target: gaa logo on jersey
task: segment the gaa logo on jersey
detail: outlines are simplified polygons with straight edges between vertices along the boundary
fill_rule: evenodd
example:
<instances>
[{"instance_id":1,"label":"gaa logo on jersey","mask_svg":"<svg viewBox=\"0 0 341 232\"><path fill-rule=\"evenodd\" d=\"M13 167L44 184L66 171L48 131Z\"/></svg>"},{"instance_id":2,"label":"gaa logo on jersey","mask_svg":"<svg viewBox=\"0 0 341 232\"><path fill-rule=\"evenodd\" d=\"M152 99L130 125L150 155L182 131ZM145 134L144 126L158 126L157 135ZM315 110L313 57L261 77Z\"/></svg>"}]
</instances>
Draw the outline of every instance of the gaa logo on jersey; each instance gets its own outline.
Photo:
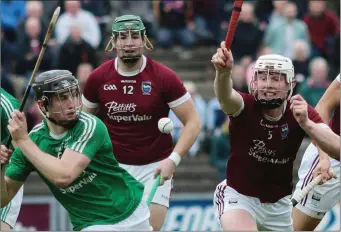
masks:
<instances>
[{"instance_id":1,"label":"gaa logo on jersey","mask_svg":"<svg viewBox=\"0 0 341 232\"><path fill-rule=\"evenodd\" d=\"M152 89L151 82L145 81L143 81L142 84L142 91L144 95L150 95Z\"/></svg>"},{"instance_id":2,"label":"gaa logo on jersey","mask_svg":"<svg viewBox=\"0 0 341 232\"><path fill-rule=\"evenodd\" d=\"M283 139L287 138L289 130L288 125L287 123L286 123L282 125L281 128L281 133L282 139Z\"/></svg>"}]
</instances>

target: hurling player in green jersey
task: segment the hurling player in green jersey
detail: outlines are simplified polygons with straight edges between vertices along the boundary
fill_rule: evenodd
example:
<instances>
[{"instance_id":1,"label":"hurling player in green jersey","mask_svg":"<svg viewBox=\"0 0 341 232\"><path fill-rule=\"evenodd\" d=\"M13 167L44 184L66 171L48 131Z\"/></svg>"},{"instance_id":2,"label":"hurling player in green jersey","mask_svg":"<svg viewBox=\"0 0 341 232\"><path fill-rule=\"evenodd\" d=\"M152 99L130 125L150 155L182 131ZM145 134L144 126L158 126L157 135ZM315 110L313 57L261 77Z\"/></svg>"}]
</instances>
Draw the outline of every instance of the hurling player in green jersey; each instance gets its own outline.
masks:
<instances>
[{"instance_id":1,"label":"hurling player in green jersey","mask_svg":"<svg viewBox=\"0 0 341 232\"><path fill-rule=\"evenodd\" d=\"M31 172L36 171L48 186L55 197L69 213L74 230L95 230L106 231L134 230L143 231L150 230L149 219L150 213L146 204L142 199L144 186L133 178L130 174L119 166L112 151L111 141L105 125L96 117L81 111L80 95L78 81L68 70L52 70L41 74L36 77L33 88L38 106L45 118L42 122L35 126L29 134L27 132L26 119L24 114L16 110L11 114L12 118L9 122L8 128L14 141L18 147L12 154L5 146L1 145L0 159L1 163L6 163L11 158L5 170L1 169L1 207L6 206L23 184Z\"/></svg>"},{"instance_id":2,"label":"hurling player in green jersey","mask_svg":"<svg viewBox=\"0 0 341 232\"><path fill-rule=\"evenodd\" d=\"M17 99L10 94L2 88L0 88L0 107L1 137L1 144L5 144L10 134L7 128L8 122L11 117L10 115L15 109L19 109L20 105ZM23 185L14 197L9 204L5 207L0 209L1 231L10 231L11 227L13 229L17 220L19 214L23 196Z\"/></svg>"}]
</instances>

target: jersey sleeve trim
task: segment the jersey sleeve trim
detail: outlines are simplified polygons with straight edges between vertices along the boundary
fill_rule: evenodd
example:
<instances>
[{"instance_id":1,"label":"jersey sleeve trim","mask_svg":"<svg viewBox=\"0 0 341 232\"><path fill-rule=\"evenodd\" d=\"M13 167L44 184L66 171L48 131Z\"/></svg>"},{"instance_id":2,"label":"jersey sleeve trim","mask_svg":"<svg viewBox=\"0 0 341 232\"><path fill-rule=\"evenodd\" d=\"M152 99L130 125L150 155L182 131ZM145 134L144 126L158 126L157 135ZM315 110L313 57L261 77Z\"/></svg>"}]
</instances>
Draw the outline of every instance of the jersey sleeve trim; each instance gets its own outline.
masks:
<instances>
[{"instance_id":1,"label":"jersey sleeve trim","mask_svg":"<svg viewBox=\"0 0 341 232\"><path fill-rule=\"evenodd\" d=\"M228 116L236 117L240 115L240 114L243 110L245 106L244 101L242 98L242 103L240 108L237 112L232 115L230 115Z\"/></svg>"},{"instance_id":2,"label":"jersey sleeve trim","mask_svg":"<svg viewBox=\"0 0 341 232\"><path fill-rule=\"evenodd\" d=\"M95 118L91 117L84 113L85 114L81 114L81 116L79 120L83 122L84 126L83 132L76 142L69 148L80 153L83 153L83 150L89 141L92 137L96 128L96 126L97 122L96 122Z\"/></svg>"},{"instance_id":3,"label":"jersey sleeve trim","mask_svg":"<svg viewBox=\"0 0 341 232\"><path fill-rule=\"evenodd\" d=\"M1 104L6 114L6 115L8 118L9 119L11 118L10 113L14 111L14 108L9 99L3 94L1 94Z\"/></svg>"},{"instance_id":4,"label":"jersey sleeve trim","mask_svg":"<svg viewBox=\"0 0 341 232\"><path fill-rule=\"evenodd\" d=\"M192 97L190 95L187 91L186 94L176 100L173 101L168 103L168 106L171 108L173 108L180 105L185 102Z\"/></svg>"},{"instance_id":5,"label":"jersey sleeve trim","mask_svg":"<svg viewBox=\"0 0 341 232\"><path fill-rule=\"evenodd\" d=\"M91 108L97 108L98 107L98 103L93 103L86 99L84 95L82 95L82 105L83 103L86 107Z\"/></svg>"},{"instance_id":6,"label":"jersey sleeve trim","mask_svg":"<svg viewBox=\"0 0 341 232\"><path fill-rule=\"evenodd\" d=\"M340 73L336 78L336 79L340 84Z\"/></svg>"}]
</instances>

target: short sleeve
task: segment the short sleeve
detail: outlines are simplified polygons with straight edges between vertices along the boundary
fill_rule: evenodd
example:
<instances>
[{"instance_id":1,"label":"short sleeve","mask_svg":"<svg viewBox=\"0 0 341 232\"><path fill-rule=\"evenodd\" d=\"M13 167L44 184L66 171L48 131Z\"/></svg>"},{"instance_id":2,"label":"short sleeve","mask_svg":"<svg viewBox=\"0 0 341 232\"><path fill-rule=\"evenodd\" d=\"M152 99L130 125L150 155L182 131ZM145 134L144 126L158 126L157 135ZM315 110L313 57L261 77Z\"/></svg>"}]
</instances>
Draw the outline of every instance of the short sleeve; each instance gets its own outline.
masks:
<instances>
[{"instance_id":1,"label":"short sleeve","mask_svg":"<svg viewBox=\"0 0 341 232\"><path fill-rule=\"evenodd\" d=\"M324 123L317 111L312 107L313 106L308 105L308 116L310 120L316 123Z\"/></svg>"},{"instance_id":2,"label":"short sleeve","mask_svg":"<svg viewBox=\"0 0 341 232\"><path fill-rule=\"evenodd\" d=\"M97 75L97 70L94 70L88 77L83 90L82 100L82 104L89 108L97 108L98 106L99 99L98 98L98 82L96 77Z\"/></svg>"},{"instance_id":3,"label":"short sleeve","mask_svg":"<svg viewBox=\"0 0 341 232\"><path fill-rule=\"evenodd\" d=\"M6 176L14 180L24 182L27 178L31 172L35 171L34 167L23 154L20 148L16 148L18 149L15 149L7 166L6 165L5 176Z\"/></svg>"},{"instance_id":4,"label":"short sleeve","mask_svg":"<svg viewBox=\"0 0 341 232\"><path fill-rule=\"evenodd\" d=\"M74 129L71 140L68 144L68 148L85 155L91 159L96 155L106 139L110 139L108 132L103 122L93 116L86 113L82 113L79 120L82 123L78 123Z\"/></svg>"},{"instance_id":5,"label":"short sleeve","mask_svg":"<svg viewBox=\"0 0 341 232\"><path fill-rule=\"evenodd\" d=\"M160 69L161 73L160 73L163 77L163 88L164 98L169 107L169 108L173 108L187 101L191 97L190 95L185 88L182 81L181 80L174 71L164 66L161 66Z\"/></svg>"}]
</instances>

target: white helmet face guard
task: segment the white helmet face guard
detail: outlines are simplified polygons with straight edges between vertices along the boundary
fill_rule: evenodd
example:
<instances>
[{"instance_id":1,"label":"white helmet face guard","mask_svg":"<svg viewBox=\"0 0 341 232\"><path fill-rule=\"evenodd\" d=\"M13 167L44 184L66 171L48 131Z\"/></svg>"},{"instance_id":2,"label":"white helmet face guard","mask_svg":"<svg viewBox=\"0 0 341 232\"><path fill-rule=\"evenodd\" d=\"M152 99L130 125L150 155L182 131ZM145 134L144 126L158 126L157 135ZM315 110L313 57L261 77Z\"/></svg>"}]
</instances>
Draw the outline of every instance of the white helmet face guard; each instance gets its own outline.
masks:
<instances>
[{"instance_id":1,"label":"white helmet face guard","mask_svg":"<svg viewBox=\"0 0 341 232\"><path fill-rule=\"evenodd\" d=\"M275 70L267 69L255 69L250 84L250 91L253 96L259 100L265 101L269 101L277 99L281 99L282 101L287 100L290 96L292 92L292 82L288 83L287 77L285 72Z\"/></svg>"}]
</instances>

